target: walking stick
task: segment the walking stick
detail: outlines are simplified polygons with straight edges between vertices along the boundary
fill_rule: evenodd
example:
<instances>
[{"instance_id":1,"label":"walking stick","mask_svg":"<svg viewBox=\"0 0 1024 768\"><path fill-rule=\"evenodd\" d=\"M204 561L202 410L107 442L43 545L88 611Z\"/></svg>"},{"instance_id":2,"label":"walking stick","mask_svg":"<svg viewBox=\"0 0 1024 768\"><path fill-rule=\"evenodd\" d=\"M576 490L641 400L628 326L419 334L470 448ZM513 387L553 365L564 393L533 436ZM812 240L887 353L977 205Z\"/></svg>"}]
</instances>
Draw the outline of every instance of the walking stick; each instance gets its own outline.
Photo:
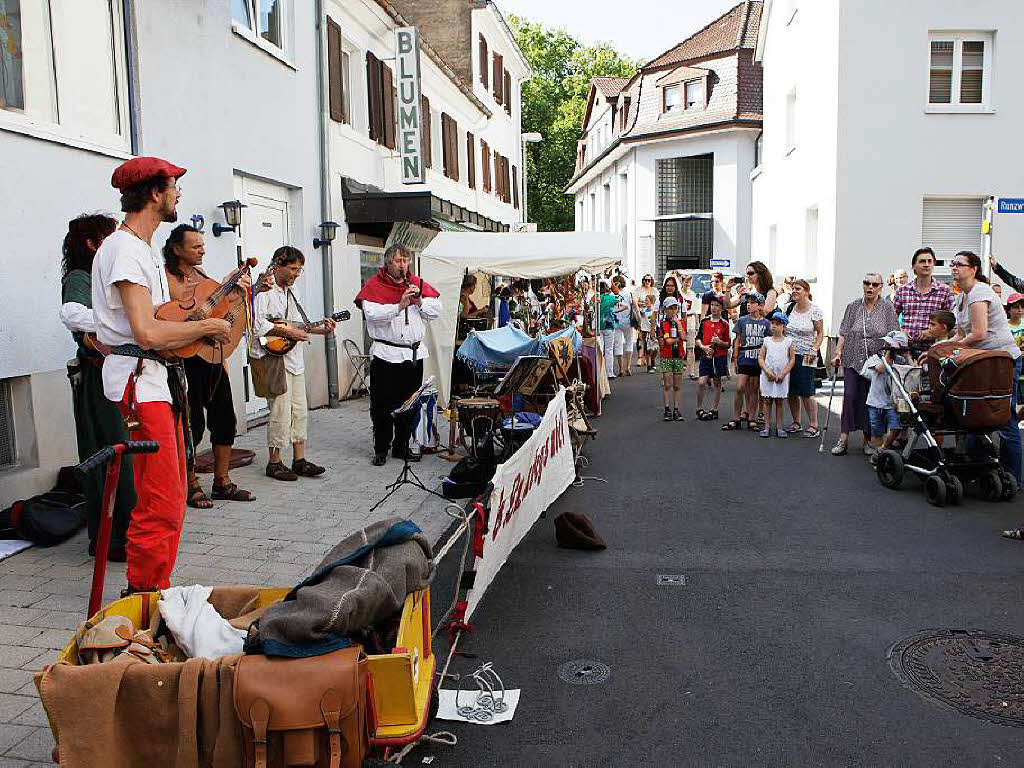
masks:
<instances>
[{"instance_id":1,"label":"walking stick","mask_svg":"<svg viewBox=\"0 0 1024 768\"><path fill-rule=\"evenodd\" d=\"M834 370L831 383L831 389L824 427L821 432L821 442L818 450L819 454L823 453L826 435L828 430L830 420L832 403L835 392L837 378L839 366L834 366Z\"/></svg>"},{"instance_id":2,"label":"walking stick","mask_svg":"<svg viewBox=\"0 0 1024 768\"><path fill-rule=\"evenodd\" d=\"M93 577L89 601L87 619L99 612L102 597L104 579L111 532L113 511L120 472L122 455L140 453L155 453L159 448L157 441L127 441L105 447L76 467L77 472L83 475L100 468L106 463L105 477L97 538Z\"/></svg>"}]
</instances>

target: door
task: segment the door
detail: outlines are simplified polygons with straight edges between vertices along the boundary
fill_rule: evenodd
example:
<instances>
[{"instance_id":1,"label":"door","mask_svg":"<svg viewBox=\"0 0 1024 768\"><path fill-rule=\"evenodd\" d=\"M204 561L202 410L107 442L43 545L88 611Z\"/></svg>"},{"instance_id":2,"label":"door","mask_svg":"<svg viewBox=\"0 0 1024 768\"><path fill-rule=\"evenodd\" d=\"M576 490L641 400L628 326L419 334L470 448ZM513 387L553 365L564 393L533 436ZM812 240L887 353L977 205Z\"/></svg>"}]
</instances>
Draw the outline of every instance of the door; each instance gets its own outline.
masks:
<instances>
[{"instance_id":1,"label":"door","mask_svg":"<svg viewBox=\"0 0 1024 768\"><path fill-rule=\"evenodd\" d=\"M287 201L250 193L246 197L247 208L243 209L241 232L244 256L258 259L258 265L254 272L261 274L269 266L271 258L276 249L288 243L288 205ZM252 390L251 377L247 361L242 371L245 389L246 416L250 419L268 412L268 406L266 400L255 395Z\"/></svg>"}]
</instances>

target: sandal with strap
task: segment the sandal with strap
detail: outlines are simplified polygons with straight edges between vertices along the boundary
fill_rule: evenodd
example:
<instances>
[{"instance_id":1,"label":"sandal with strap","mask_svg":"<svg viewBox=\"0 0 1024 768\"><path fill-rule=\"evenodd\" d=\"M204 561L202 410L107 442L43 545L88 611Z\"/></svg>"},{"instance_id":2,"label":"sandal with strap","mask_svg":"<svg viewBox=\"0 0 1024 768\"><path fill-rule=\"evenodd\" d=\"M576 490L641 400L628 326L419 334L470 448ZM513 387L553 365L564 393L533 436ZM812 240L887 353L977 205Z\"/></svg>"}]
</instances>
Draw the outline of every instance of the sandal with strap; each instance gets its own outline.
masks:
<instances>
[{"instance_id":1,"label":"sandal with strap","mask_svg":"<svg viewBox=\"0 0 1024 768\"><path fill-rule=\"evenodd\" d=\"M740 419L734 419L722 425L721 428L722 431L731 431L738 430L742 429L741 422L744 420Z\"/></svg>"},{"instance_id":2,"label":"sandal with strap","mask_svg":"<svg viewBox=\"0 0 1024 768\"><path fill-rule=\"evenodd\" d=\"M196 485L188 489L187 506L197 509L209 509L214 507L213 501L208 497L200 486Z\"/></svg>"},{"instance_id":3,"label":"sandal with strap","mask_svg":"<svg viewBox=\"0 0 1024 768\"><path fill-rule=\"evenodd\" d=\"M1000 536L1011 539L1024 540L1024 523L1022 523L1020 528L1009 530L1004 530Z\"/></svg>"},{"instance_id":4,"label":"sandal with strap","mask_svg":"<svg viewBox=\"0 0 1024 768\"><path fill-rule=\"evenodd\" d=\"M794 434L802 431L802 426L800 422L794 421L787 427L785 431L789 434Z\"/></svg>"},{"instance_id":5,"label":"sandal with strap","mask_svg":"<svg viewBox=\"0 0 1024 768\"><path fill-rule=\"evenodd\" d=\"M212 488L212 498L216 500L223 500L245 502L251 502L256 500L255 496L247 490L241 489L234 483L229 483L225 485L219 485L215 483Z\"/></svg>"}]
</instances>

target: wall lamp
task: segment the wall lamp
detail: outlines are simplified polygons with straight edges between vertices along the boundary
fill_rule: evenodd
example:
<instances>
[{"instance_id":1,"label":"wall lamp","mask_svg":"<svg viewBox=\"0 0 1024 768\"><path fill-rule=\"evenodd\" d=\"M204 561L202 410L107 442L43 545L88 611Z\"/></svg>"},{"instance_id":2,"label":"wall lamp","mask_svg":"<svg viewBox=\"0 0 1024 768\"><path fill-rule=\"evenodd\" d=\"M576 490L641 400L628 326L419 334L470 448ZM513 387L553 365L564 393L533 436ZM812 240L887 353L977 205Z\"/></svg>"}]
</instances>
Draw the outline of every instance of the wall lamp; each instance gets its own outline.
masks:
<instances>
[{"instance_id":1,"label":"wall lamp","mask_svg":"<svg viewBox=\"0 0 1024 768\"><path fill-rule=\"evenodd\" d=\"M241 218L242 208L248 207L237 200L223 202L219 207L223 209L227 227L216 222L212 226L214 236L218 237L222 234L228 232L236 232L241 222Z\"/></svg>"},{"instance_id":2,"label":"wall lamp","mask_svg":"<svg viewBox=\"0 0 1024 768\"><path fill-rule=\"evenodd\" d=\"M332 221L325 221L319 225L321 232L321 237L314 237L313 244L314 249L318 249L324 245L330 245L335 239L337 234L338 224Z\"/></svg>"}]
</instances>

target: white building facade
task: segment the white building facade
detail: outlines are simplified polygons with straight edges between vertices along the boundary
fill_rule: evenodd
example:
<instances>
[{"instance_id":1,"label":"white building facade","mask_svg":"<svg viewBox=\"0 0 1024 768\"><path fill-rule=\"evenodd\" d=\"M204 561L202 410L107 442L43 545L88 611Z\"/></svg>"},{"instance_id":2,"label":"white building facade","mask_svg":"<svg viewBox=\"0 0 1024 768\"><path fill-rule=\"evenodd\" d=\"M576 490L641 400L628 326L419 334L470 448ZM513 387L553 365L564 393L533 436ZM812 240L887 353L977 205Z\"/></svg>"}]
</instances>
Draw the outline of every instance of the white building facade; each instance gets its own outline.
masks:
<instances>
[{"instance_id":1,"label":"white building facade","mask_svg":"<svg viewBox=\"0 0 1024 768\"><path fill-rule=\"evenodd\" d=\"M578 152L576 172L566 191L574 196L576 230L621 232L626 240L627 270L635 279L648 271L660 278L667 270L708 268L712 259L737 270L751 258L751 172L755 164L755 146L761 127L760 103L761 71L752 58L761 11L760 2L743 2L669 51L644 65L633 78L596 78L592 84Z\"/></svg>"},{"instance_id":2,"label":"white building facade","mask_svg":"<svg viewBox=\"0 0 1024 768\"><path fill-rule=\"evenodd\" d=\"M51 486L58 467L77 462L70 391L64 363L76 352L70 333L59 323L61 242L69 220L84 212L105 212L120 218L118 193L110 185L110 174L123 160L140 155L158 155L189 169L180 183L179 223L201 215L205 223L207 272L218 278L234 267L238 254L257 258L262 272L276 248L287 243L303 250L307 265L297 284L310 317L341 309L353 310L353 320L340 326L338 346L348 337L362 347L360 319L352 304L368 259L378 257L395 221L385 222L370 235L350 232L340 180L348 179L392 194L416 190L437 213L416 219L428 232L442 227L501 230L520 220L518 189L511 184L512 167L520 168L519 85L530 71L495 6L483 1L439 2L450 16L464 21L466 60L478 67L477 34L499 53L502 90L498 105L492 89L455 72L442 45L434 49L425 33L422 86L434 112L434 164L425 184L407 187L398 180L398 153L369 135L367 53L393 68L395 28L410 23L388 0L211 0L200 3L150 3L137 0L7 0L0 8L0 234L10 256L0 261L0 297L6 313L0 325L0 507ZM323 337L305 345L309 402L314 408L345 392L351 371L342 352L330 372ZM240 431L266 407L250 392L244 350L238 350L228 364ZM245 204L239 229L214 238L211 224L225 222L220 203L236 199ZM332 74L342 65L349 82L346 121L336 119ZM313 249L322 221L333 219L341 225L334 244ZM468 184L467 130L476 135L475 188ZM441 113L457 123L446 154L441 144ZM443 174L443 155L453 167L458 146L459 182ZM395 107L382 90L377 112L390 112L393 130ZM172 225L163 225L152 241L160 247ZM481 139L490 147L487 175L480 152ZM425 13L431 3L415 3Z\"/></svg>"},{"instance_id":3,"label":"white building facade","mask_svg":"<svg viewBox=\"0 0 1024 768\"><path fill-rule=\"evenodd\" d=\"M1024 115L1024 97L1015 80L1024 65L1024 6L992 0L967 3L902 2L897 11L880 0L767 0L756 51L764 69L764 132L758 167L754 171L754 256L768 263L777 274L810 278L814 300L826 310L826 331L835 334L846 303L860 295L860 282L865 270L886 274L909 265L917 247L931 246L946 266L956 250L982 251L982 205L988 197L1024 198L1024 155L1011 137ZM992 249L1012 272L1024 273L1024 260L1017 252L1024 237L1024 215L997 215ZM884 50L885 56L864 54Z\"/></svg>"}]
</instances>

